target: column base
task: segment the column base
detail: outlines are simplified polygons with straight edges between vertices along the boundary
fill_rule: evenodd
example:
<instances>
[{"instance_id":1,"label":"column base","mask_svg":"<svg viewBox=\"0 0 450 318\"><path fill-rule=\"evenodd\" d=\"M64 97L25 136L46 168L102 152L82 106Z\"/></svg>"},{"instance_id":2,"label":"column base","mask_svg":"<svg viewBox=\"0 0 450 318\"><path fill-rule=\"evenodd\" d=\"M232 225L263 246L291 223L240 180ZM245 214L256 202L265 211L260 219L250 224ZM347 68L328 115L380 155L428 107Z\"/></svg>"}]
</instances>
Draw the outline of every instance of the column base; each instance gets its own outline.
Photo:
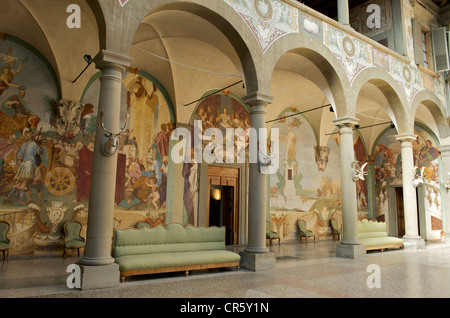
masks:
<instances>
[{"instance_id":1,"label":"column base","mask_svg":"<svg viewBox=\"0 0 450 318\"><path fill-rule=\"evenodd\" d=\"M354 259L362 258L366 256L366 249L365 245L360 244L356 245L343 244L341 243L336 245L336 256L338 257Z\"/></svg>"},{"instance_id":2,"label":"column base","mask_svg":"<svg viewBox=\"0 0 450 318\"><path fill-rule=\"evenodd\" d=\"M107 288L118 287L120 283L120 273L118 264L113 264L101 266L92 266L79 264L81 271L81 290L87 290Z\"/></svg>"},{"instance_id":3,"label":"column base","mask_svg":"<svg viewBox=\"0 0 450 318\"><path fill-rule=\"evenodd\" d=\"M424 249L425 247L425 240L420 237L404 237L402 238L403 242L403 249L406 250L417 250Z\"/></svg>"},{"instance_id":4,"label":"column base","mask_svg":"<svg viewBox=\"0 0 450 318\"><path fill-rule=\"evenodd\" d=\"M275 268L276 261L275 260L275 253L253 253L244 251L239 253L241 257L240 263L240 267L254 271L261 271L273 269Z\"/></svg>"}]
</instances>

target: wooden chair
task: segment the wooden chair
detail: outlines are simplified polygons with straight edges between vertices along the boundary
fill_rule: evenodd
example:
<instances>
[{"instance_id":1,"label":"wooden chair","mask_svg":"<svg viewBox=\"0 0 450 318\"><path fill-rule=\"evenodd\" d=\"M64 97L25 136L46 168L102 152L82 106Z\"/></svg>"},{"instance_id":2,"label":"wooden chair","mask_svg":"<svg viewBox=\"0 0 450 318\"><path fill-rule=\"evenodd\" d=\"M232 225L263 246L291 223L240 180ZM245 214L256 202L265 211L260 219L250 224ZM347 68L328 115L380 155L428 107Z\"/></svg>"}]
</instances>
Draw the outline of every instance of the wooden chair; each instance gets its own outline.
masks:
<instances>
[{"instance_id":1,"label":"wooden chair","mask_svg":"<svg viewBox=\"0 0 450 318\"><path fill-rule=\"evenodd\" d=\"M302 237L305 237L306 242L309 237L313 237L315 242L315 234L312 232L306 229L306 222L303 220L299 220L298 219L297 224L299 231L299 242L300 242Z\"/></svg>"},{"instance_id":2,"label":"wooden chair","mask_svg":"<svg viewBox=\"0 0 450 318\"><path fill-rule=\"evenodd\" d=\"M5 221L0 221L0 249L3 253L4 260L8 260L9 256L10 241L7 235L9 231L10 227L9 223Z\"/></svg>"},{"instance_id":3,"label":"wooden chair","mask_svg":"<svg viewBox=\"0 0 450 318\"><path fill-rule=\"evenodd\" d=\"M80 234L82 227L81 223L80 223L76 221L69 221L64 224L64 230L65 234L64 247L63 257L66 258L67 250L70 249L77 249L78 255L79 257L80 255L80 249L85 247L85 241L80 235Z\"/></svg>"}]
</instances>

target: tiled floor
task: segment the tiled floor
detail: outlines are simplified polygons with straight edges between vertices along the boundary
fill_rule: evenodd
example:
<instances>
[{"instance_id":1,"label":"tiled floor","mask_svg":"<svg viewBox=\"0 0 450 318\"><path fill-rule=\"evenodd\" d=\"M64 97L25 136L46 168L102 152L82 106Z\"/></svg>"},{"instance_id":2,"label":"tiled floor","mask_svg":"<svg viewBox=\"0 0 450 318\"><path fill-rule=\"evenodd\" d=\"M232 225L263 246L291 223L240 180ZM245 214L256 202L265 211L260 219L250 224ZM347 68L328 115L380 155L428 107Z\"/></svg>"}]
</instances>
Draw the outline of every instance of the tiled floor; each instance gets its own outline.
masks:
<instances>
[{"instance_id":1,"label":"tiled floor","mask_svg":"<svg viewBox=\"0 0 450 318\"><path fill-rule=\"evenodd\" d=\"M76 262L78 257L72 256L65 259L56 256L39 258L11 257L9 261L0 260L0 298L38 297L67 298L96 298L100 297L127 298L296 298L425 298L450 298L450 245L442 243L428 243L426 249L417 251L403 250L396 250L384 252L371 252L364 258L356 260L335 257L335 241L323 241L321 242L297 243L274 245L270 248L277 258L276 268L268 271L254 272L243 269L238 270L224 270L194 271L188 278L181 273L141 276L130 278L116 288L89 291L71 290L66 285L66 280L69 275L66 271L67 266ZM378 265L380 276L380 288L369 288L367 281L373 282L373 272L367 271L370 264Z\"/></svg>"}]
</instances>

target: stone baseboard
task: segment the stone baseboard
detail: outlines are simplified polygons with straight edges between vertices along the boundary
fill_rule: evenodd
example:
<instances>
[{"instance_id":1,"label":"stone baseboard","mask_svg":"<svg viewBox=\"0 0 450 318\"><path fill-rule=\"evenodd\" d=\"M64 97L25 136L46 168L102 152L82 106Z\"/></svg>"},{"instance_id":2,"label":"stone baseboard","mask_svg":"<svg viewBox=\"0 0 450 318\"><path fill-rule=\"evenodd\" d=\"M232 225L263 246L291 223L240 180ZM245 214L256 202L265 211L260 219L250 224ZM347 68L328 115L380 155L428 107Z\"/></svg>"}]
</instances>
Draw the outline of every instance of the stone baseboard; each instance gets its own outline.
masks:
<instances>
[{"instance_id":1,"label":"stone baseboard","mask_svg":"<svg viewBox=\"0 0 450 318\"><path fill-rule=\"evenodd\" d=\"M100 266L96 266L80 265L81 273L81 290L87 290L107 288L118 287L120 283L120 276L119 265L114 263L114 264Z\"/></svg>"},{"instance_id":2,"label":"stone baseboard","mask_svg":"<svg viewBox=\"0 0 450 318\"><path fill-rule=\"evenodd\" d=\"M341 244L343 243L336 245L336 256L338 257L355 259L360 258L362 258L366 256L366 246L361 244L357 245Z\"/></svg>"},{"instance_id":3,"label":"stone baseboard","mask_svg":"<svg viewBox=\"0 0 450 318\"><path fill-rule=\"evenodd\" d=\"M241 259L240 264L240 268L248 269L254 271L262 271L271 269L275 269L276 261L274 253L258 253L240 252Z\"/></svg>"}]
</instances>

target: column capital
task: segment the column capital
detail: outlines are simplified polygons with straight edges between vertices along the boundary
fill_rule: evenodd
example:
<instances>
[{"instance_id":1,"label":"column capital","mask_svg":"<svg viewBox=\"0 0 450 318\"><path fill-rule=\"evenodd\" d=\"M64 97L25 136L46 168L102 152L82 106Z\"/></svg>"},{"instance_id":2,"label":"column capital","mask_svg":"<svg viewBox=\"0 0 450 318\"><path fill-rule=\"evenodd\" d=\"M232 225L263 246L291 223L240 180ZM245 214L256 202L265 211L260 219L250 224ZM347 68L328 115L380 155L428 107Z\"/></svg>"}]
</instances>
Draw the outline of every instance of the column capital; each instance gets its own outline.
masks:
<instances>
[{"instance_id":1,"label":"column capital","mask_svg":"<svg viewBox=\"0 0 450 318\"><path fill-rule=\"evenodd\" d=\"M406 142L412 142L416 140L418 136L414 134L400 134L395 136L396 140L397 140L403 143Z\"/></svg>"},{"instance_id":2,"label":"column capital","mask_svg":"<svg viewBox=\"0 0 450 318\"><path fill-rule=\"evenodd\" d=\"M132 58L124 55L109 51L105 50L101 50L94 58L93 60L96 65L97 68L101 69L108 66L127 68L131 66L130 65Z\"/></svg>"},{"instance_id":3,"label":"column capital","mask_svg":"<svg viewBox=\"0 0 450 318\"><path fill-rule=\"evenodd\" d=\"M344 118L340 118L333 121L334 125L340 128L352 128L358 124L359 123L359 119L358 118L350 117L342 117Z\"/></svg>"},{"instance_id":4,"label":"column capital","mask_svg":"<svg viewBox=\"0 0 450 318\"><path fill-rule=\"evenodd\" d=\"M256 91L255 91L243 97L243 102L252 107L255 106L266 106L272 102L274 97L268 94L262 92Z\"/></svg>"},{"instance_id":5,"label":"column capital","mask_svg":"<svg viewBox=\"0 0 450 318\"><path fill-rule=\"evenodd\" d=\"M442 145L439 147L439 151L441 152L442 157L450 157L450 145Z\"/></svg>"}]
</instances>

